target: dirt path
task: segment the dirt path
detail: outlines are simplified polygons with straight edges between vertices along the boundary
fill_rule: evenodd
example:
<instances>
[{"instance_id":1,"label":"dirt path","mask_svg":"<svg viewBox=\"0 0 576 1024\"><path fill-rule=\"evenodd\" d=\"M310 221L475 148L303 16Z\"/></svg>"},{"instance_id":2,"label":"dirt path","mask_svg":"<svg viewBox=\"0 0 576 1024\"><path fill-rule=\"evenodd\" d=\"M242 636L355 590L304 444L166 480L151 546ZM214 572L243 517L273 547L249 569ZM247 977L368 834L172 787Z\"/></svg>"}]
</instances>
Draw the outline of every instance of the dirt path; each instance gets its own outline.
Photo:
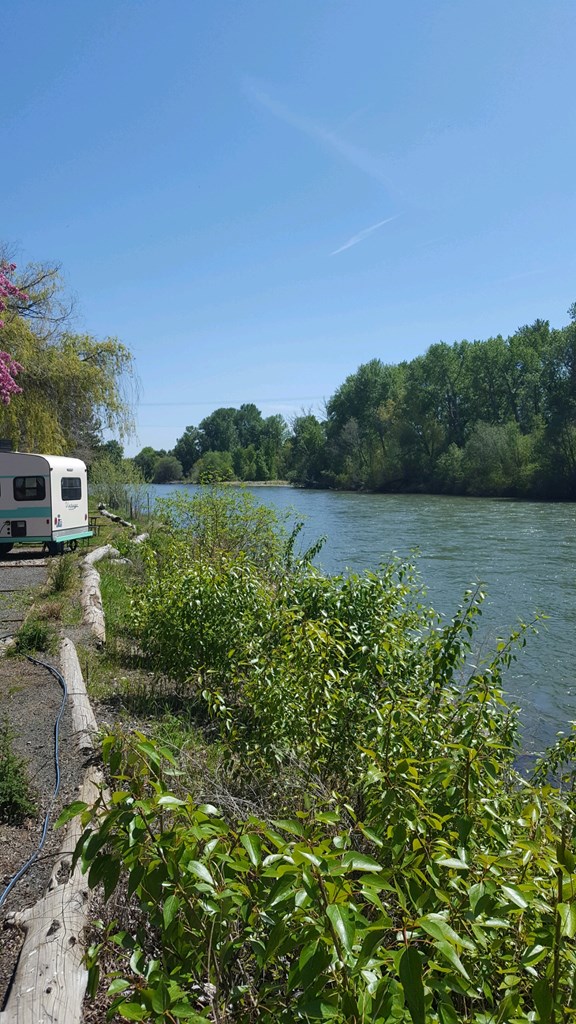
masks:
<instances>
[{"instance_id":1,"label":"dirt path","mask_svg":"<svg viewBox=\"0 0 576 1024\"><path fill-rule=\"evenodd\" d=\"M62 808L73 799L82 769L75 761L71 739L69 711L65 710L60 729L60 793L53 804L56 775L54 755L54 728L64 693L57 680L45 669L34 665L22 657L0 657L0 722L7 721L14 736L13 747L16 753L25 759L38 808L38 815L19 826L0 824L0 899L9 881L37 848L45 815L52 805L50 819L54 821ZM23 620L27 609L26 593L37 590L46 582L47 560L41 557L41 550L24 553L17 552L0 561L0 637L15 633ZM45 891L51 872L52 857L58 850L61 836L49 827L46 842L39 859L21 879L7 897L0 911L0 926L4 925L8 913L33 905ZM21 934L13 928L2 927L0 934L0 1007L4 1005L6 992L21 948ZM38 656L58 668L57 658Z\"/></svg>"}]
</instances>

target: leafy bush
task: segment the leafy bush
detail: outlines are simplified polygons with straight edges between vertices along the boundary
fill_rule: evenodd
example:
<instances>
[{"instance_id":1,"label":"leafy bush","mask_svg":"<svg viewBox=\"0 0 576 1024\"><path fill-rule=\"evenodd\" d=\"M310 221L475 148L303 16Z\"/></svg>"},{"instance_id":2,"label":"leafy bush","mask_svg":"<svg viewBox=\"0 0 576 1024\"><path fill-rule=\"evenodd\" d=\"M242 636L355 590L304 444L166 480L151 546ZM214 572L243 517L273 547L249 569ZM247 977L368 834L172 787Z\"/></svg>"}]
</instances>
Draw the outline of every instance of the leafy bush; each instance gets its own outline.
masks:
<instances>
[{"instance_id":1,"label":"leafy bush","mask_svg":"<svg viewBox=\"0 0 576 1024\"><path fill-rule=\"evenodd\" d=\"M113 1011L130 1020L166 1021L211 1019L223 1022L285 1024L293 1020L383 1024L389 1021L441 1024L569 1020L575 1009L576 883L573 800L548 784L530 784L516 776L501 731L490 725L507 713L496 693L485 694L482 701L469 700L470 720L461 728L454 714L443 757L414 733L417 706L408 704L395 723L392 737L383 731L367 757L363 779L371 798L362 818L335 795L323 808L299 812L293 820L227 822L213 806L197 805L177 788L179 772L171 754L141 735L106 737L103 758L118 789L91 809L73 804L67 816L82 812L85 829L77 849L92 888L101 882L109 899L124 868L144 919L138 931L112 930L110 938L125 965L110 984ZM97 982L97 960L107 940L91 950L92 988ZM407 755L390 761L390 750L401 747ZM567 749L559 749L556 761L566 763Z\"/></svg>"},{"instance_id":2,"label":"leafy bush","mask_svg":"<svg viewBox=\"0 0 576 1024\"><path fill-rule=\"evenodd\" d=\"M231 750L250 760L254 770L261 764L275 771L280 764L297 764L301 776L343 780L357 773L360 747L371 745L376 708L386 718L398 700L422 701L439 723L443 705L450 715L469 692L496 685L503 666L514 654L506 644L481 677L475 677L461 690L475 619L480 613L482 592L473 593L451 622L444 625L426 605L413 566L395 562L379 572L347 577L325 577L307 567L276 578L251 564L236 561L214 564L151 560L148 577L134 599L134 629L151 668L184 685L207 704Z\"/></svg>"},{"instance_id":3,"label":"leafy bush","mask_svg":"<svg viewBox=\"0 0 576 1024\"><path fill-rule=\"evenodd\" d=\"M89 471L89 494L96 503L103 503L107 508L123 512L128 515L144 514L150 505L149 492L141 472L131 459L124 459L119 462L105 455L93 461Z\"/></svg>"},{"instance_id":4,"label":"leafy bush","mask_svg":"<svg viewBox=\"0 0 576 1024\"><path fill-rule=\"evenodd\" d=\"M24 818L35 813L36 808L32 797L30 785L24 760L16 755L13 749L13 732L5 720L0 726L0 821L12 824L20 824Z\"/></svg>"},{"instance_id":5,"label":"leafy bush","mask_svg":"<svg viewBox=\"0 0 576 1024\"><path fill-rule=\"evenodd\" d=\"M259 556L253 519L243 535L231 504L209 494L206 520L199 519L202 503L185 519L176 500L166 521L187 528L186 543L166 534L160 554L144 549L147 574L133 593L134 630L149 667L172 680L182 696L202 701L221 730L221 746L238 783L255 779L274 812L242 818L238 802L231 813L192 800L185 769L186 759L144 735L105 737L103 753L113 791L90 808L74 804L68 814L82 813L85 830L77 849L92 888L102 882L106 899L113 895L125 869L142 926L112 926L90 953L92 989L96 984L99 958L110 941L126 966L111 979L111 1011L133 1021L217 1020L222 1024L282 1024L331 1020L341 1024L469 1024L558 1024L576 1015L576 767L576 734L558 742L528 780L517 772L517 717L501 696L502 674L526 640L523 625L481 664L472 664L472 646L484 594L471 591L450 621L430 610L413 566L397 562L361 576L327 578L292 557L291 545L271 536L268 560Z\"/></svg>"},{"instance_id":6,"label":"leafy bush","mask_svg":"<svg viewBox=\"0 0 576 1024\"><path fill-rule=\"evenodd\" d=\"M279 561L286 541L282 523L273 509L258 502L249 492L242 490L220 490L211 486L192 495L188 492L180 491L156 501L156 513L159 519L184 539L190 557L204 561L215 561L232 557L251 562L264 568Z\"/></svg>"}]
</instances>

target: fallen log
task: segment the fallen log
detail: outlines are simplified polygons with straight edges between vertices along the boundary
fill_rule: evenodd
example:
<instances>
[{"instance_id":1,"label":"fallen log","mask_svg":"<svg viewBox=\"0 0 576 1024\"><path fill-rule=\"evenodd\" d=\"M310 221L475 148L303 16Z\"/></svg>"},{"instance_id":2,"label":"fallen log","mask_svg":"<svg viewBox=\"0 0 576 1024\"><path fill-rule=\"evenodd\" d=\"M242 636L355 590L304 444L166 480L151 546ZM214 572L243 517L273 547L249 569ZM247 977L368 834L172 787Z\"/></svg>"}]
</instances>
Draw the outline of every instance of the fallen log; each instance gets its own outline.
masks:
<instances>
[{"instance_id":1,"label":"fallen log","mask_svg":"<svg viewBox=\"0 0 576 1024\"><path fill-rule=\"evenodd\" d=\"M124 520L119 516L115 514L111 513L106 509L104 505L98 504L98 510L99 514L105 517L118 524L135 531L136 529L135 525L128 521Z\"/></svg>"},{"instance_id":2,"label":"fallen log","mask_svg":"<svg viewBox=\"0 0 576 1024\"><path fill-rule=\"evenodd\" d=\"M81 604L84 622L90 627L95 638L99 644L104 645L106 637L104 613L102 603L100 587L100 575L94 567L94 563L106 557L120 558L120 553L112 545L105 545L95 549L84 557L82 564L82 575Z\"/></svg>"}]
</instances>

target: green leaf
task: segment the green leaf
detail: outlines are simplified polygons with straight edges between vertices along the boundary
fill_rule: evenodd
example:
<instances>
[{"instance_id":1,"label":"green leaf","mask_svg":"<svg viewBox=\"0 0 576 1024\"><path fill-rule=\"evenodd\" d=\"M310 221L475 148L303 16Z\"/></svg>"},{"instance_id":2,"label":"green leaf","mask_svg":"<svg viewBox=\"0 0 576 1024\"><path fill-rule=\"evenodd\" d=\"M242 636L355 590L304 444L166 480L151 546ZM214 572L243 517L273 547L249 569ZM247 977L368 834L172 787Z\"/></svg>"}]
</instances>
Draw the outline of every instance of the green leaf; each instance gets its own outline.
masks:
<instances>
[{"instance_id":1,"label":"green leaf","mask_svg":"<svg viewBox=\"0 0 576 1024\"><path fill-rule=\"evenodd\" d=\"M383 867L376 860L369 856L353 851L348 851L342 855L342 866L348 870L364 871L377 873L382 871Z\"/></svg>"},{"instance_id":2,"label":"green leaf","mask_svg":"<svg viewBox=\"0 0 576 1024\"><path fill-rule=\"evenodd\" d=\"M179 909L180 903L178 896L172 894L164 901L163 912L163 918L164 928L168 929Z\"/></svg>"},{"instance_id":3,"label":"green leaf","mask_svg":"<svg viewBox=\"0 0 576 1024\"><path fill-rule=\"evenodd\" d=\"M539 1024L549 1024L553 1005L553 1001L552 992L549 980L543 978L536 981L532 988L532 997L538 1016Z\"/></svg>"},{"instance_id":4,"label":"green leaf","mask_svg":"<svg viewBox=\"0 0 576 1024\"><path fill-rule=\"evenodd\" d=\"M414 946L408 946L402 954L399 965L399 974L405 997L413 1024L425 1024L425 1007L424 992L422 980L422 965L420 956Z\"/></svg>"},{"instance_id":5,"label":"green leaf","mask_svg":"<svg viewBox=\"0 0 576 1024\"><path fill-rule=\"evenodd\" d=\"M308 1020L326 1020L341 1017L340 1011L337 1006L331 1004L321 999L313 999L302 1005L298 1004L298 1009L299 1019Z\"/></svg>"},{"instance_id":6,"label":"green leaf","mask_svg":"<svg viewBox=\"0 0 576 1024\"><path fill-rule=\"evenodd\" d=\"M455 967L462 976L470 983L470 978L466 970L454 948L448 941L442 940L434 943L435 948L440 952L451 965Z\"/></svg>"},{"instance_id":7,"label":"green leaf","mask_svg":"<svg viewBox=\"0 0 576 1024\"><path fill-rule=\"evenodd\" d=\"M170 1012L173 1018L190 1020L194 1024L206 1024L207 1017L201 1015L187 1003L179 1002L169 1006Z\"/></svg>"},{"instance_id":8,"label":"green leaf","mask_svg":"<svg viewBox=\"0 0 576 1024\"><path fill-rule=\"evenodd\" d=\"M501 890L508 900L513 903L521 909L527 909L528 904L521 892L515 887L503 885Z\"/></svg>"},{"instance_id":9,"label":"green leaf","mask_svg":"<svg viewBox=\"0 0 576 1024\"><path fill-rule=\"evenodd\" d=\"M259 865L261 861L261 841L259 836L251 834L243 834L240 840L246 851L252 864L255 866Z\"/></svg>"},{"instance_id":10,"label":"green leaf","mask_svg":"<svg viewBox=\"0 0 576 1024\"><path fill-rule=\"evenodd\" d=\"M508 993L499 1005L496 1020L496 1024L504 1024L515 1016L515 1012L519 1002L520 994L517 990L513 992Z\"/></svg>"},{"instance_id":11,"label":"green leaf","mask_svg":"<svg viewBox=\"0 0 576 1024\"><path fill-rule=\"evenodd\" d=\"M470 865L458 858L442 858L435 861L435 863L441 866L458 870L470 870Z\"/></svg>"},{"instance_id":12,"label":"green leaf","mask_svg":"<svg viewBox=\"0 0 576 1024\"><path fill-rule=\"evenodd\" d=\"M161 763L161 756L155 745L148 741L142 741L135 744L135 749L147 758L158 767ZM138 1017L133 1019L139 1019Z\"/></svg>"},{"instance_id":13,"label":"green leaf","mask_svg":"<svg viewBox=\"0 0 576 1024\"><path fill-rule=\"evenodd\" d=\"M432 913L424 916L415 923L435 939L445 940L454 945L474 951L476 947L468 938L462 937L452 928L441 914Z\"/></svg>"},{"instance_id":14,"label":"green leaf","mask_svg":"<svg viewBox=\"0 0 576 1024\"><path fill-rule=\"evenodd\" d=\"M533 966L539 962L550 953L550 949L539 944L535 944L535 945L528 947L522 955L521 962L523 966Z\"/></svg>"},{"instance_id":15,"label":"green leaf","mask_svg":"<svg viewBox=\"0 0 576 1024\"><path fill-rule=\"evenodd\" d=\"M389 926L392 924L391 919L386 926L376 926L371 928L365 933L358 959L358 966L361 966L371 959L378 946L384 941L389 934Z\"/></svg>"},{"instance_id":16,"label":"green leaf","mask_svg":"<svg viewBox=\"0 0 576 1024\"><path fill-rule=\"evenodd\" d=\"M122 978L115 978L111 983L107 990L107 995L112 996L126 990L130 985L128 981Z\"/></svg>"},{"instance_id":17,"label":"green leaf","mask_svg":"<svg viewBox=\"0 0 576 1024\"><path fill-rule=\"evenodd\" d=\"M180 799L175 796L171 794L163 794L158 800L158 805L164 807L178 807L185 806L185 801Z\"/></svg>"},{"instance_id":18,"label":"green leaf","mask_svg":"<svg viewBox=\"0 0 576 1024\"><path fill-rule=\"evenodd\" d=\"M189 860L186 865L187 870L194 874L203 881L214 887L214 880L208 868L202 863L195 860Z\"/></svg>"},{"instance_id":19,"label":"green leaf","mask_svg":"<svg viewBox=\"0 0 576 1024\"><path fill-rule=\"evenodd\" d=\"M87 809L87 804L81 801L75 801L63 810L54 824L54 828L59 828L72 819Z\"/></svg>"},{"instance_id":20,"label":"green leaf","mask_svg":"<svg viewBox=\"0 0 576 1024\"><path fill-rule=\"evenodd\" d=\"M290 896L294 894L294 888L295 880L293 875L289 874L279 878L270 891L270 895L266 905L270 908L284 901Z\"/></svg>"},{"instance_id":21,"label":"green leaf","mask_svg":"<svg viewBox=\"0 0 576 1024\"><path fill-rule=\"evenodd\" d=\"M122 1017L128 1020L143 1020L149 1015L149 1011L139 1003L128 1001L123 1001L114 1008Z\"/></svg>"},{"instance_id":22,"label":"green leaf","mask_svg":"<svg viewBox=\"0 0 576 1024\"><path fill-rule=\"evenodd\" d=\"M326 912L333 928L346 952L350 952L354 939L355 929L353 921L351 921L348 909L335 904L330 904L327 908Z\"/></svg>"},{"instance_id":23,"label":"green leaf","mask_svg":"<svg viewBox=\"0 0 576 1024\"><path fill-rule=\"evenodd\" d=\"M119 879L121 871L121 862L115 858L110 858L109 865L102 878L105 900L108 900L110 896L115 889Z\"/></svg>"},{"instance_id":24,"label":"green leaf","mask_svg":"<svg viewBox=\"0 0 576 1024\"><path fill-rule=\"evenodd\" d=\"M561 934L568 938L573 938L576 934L576 903L557 903L557 911L560 917L561 927Z\"/></svg>"}]
</instances>

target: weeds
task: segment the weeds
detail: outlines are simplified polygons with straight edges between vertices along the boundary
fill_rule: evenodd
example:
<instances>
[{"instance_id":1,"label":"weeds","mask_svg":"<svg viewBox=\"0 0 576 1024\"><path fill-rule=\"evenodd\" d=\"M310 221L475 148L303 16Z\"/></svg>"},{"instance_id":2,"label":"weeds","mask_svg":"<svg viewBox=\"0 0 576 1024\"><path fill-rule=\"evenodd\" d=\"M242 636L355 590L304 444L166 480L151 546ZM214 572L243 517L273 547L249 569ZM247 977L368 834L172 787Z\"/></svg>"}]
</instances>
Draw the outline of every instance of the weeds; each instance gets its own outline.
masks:
<instances>
[{"instance_id":1,"label":"weeds","mask_svg":"<svg viewBox=\"0 0 576 1024\"><path fill-rule=\"evenodd\" d=\"M36 618L29 618L21 627L16 637L13 649L14 653L26 655L36 652L55 653L58 642L58 635L53 625Z\"/></svg>"},{"instance_id":2,"label":"weeds","mask_svg":"<svg viewBox=\"0 0 576 1024\"><path fill-rule=\"evenodd\" d=\"M67 554L59 557L55 558L50 561L48 579L50 593L61 593L69 590L72 586L76 579L76 560L73 555Z\"/></svg>"},{"instance_id":3,"label":"weeds","mask_svg":"<svg viewBox=\"0 0 576 1024\"><path fill-rule=\"evenodd\" d=\"M0 726L0 821L12 824L20 824L25 818L34 814L36 809L31 793L31 789L24 760L16 755L13 749L13 743L14 735L5 719Z\"/></svg>"}]
</instances>

